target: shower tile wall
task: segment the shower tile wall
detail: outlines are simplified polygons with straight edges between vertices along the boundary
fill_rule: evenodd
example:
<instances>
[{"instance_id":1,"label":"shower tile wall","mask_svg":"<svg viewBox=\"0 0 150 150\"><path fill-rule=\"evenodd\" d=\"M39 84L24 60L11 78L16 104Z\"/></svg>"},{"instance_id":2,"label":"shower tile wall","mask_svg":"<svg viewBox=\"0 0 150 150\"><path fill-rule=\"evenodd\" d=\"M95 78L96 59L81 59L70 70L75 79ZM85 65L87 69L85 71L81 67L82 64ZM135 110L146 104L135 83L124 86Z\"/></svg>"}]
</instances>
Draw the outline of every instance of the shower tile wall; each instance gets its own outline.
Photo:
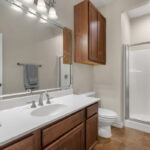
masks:
<instances>
[{"instance_id":1,"label":"shower tile wall","mask_svg":"<svg viewBox=\"0 0 150 150\"><path fill-rule=\"evenodd\" d=\"M129 55L129 103L130 109L129 107L130 113L130 118L148 122L150 122L150 49L141 49L137 48L139 49L130 50Z\"/></svg>"}]
</instances>

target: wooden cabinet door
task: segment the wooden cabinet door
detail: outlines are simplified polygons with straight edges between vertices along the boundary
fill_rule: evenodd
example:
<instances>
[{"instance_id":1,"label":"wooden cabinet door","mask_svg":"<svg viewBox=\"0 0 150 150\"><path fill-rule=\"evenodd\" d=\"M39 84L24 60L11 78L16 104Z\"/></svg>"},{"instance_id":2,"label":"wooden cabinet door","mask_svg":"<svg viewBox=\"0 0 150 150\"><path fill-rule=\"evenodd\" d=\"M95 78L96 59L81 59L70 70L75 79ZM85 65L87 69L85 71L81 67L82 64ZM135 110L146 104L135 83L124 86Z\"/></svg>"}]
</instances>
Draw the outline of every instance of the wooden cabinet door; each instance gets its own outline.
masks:
<instances>
[{"instance_id":1,"label":"wooden cabinet door","mask_svg":"<svg viewBox=\"0 0 150 150\"><path fill-rule=\"evenodd\" d=\"M43 150L84 150L85 145L84 144L84 124L82 124L80 125L71 131L67 134L63 136L63 137L59 139L55 142Z\"/></svg>"},{"instance_id":2,"label":"wooden cabinet door","mask_svg":"<svg viewBox=\"0 0 150 150\"><path fill-rule=\"evenodd\" d=\"M88 56L90 61L99 62L98 51L98 12L94 5L93 4L89 2L89 54Z\"/></svg>"},{"instance_id":3,"label":"wooden cabinet door","mask_svg":"<svg viewBox=\"0 0 150 150\"><path fill-rule=\"evenodd\" d=\"M106 20L99 12L98 15L98 51L99 63L104 64L106 64Z\"/></svg>"},{"instance_id":4,"label":"wooden cabinet door","mask_svg":"<svg viewBox=\"0 0 150 150\"><path fill-rule=\"evenodd\" d=\"M63 64L72 64L72 30L70 30L70 29L65 27L64 29L63 27Z\"/></svg>"},{"instance_id":5,"label":"wooden cabinet door","mask_svg":"<svg viewBox=\"0 0 150 150\"><path fill-rule=\"evenodd\" d=\"M34 140L34 136L30 136L30 137L24 139L16 143L11 145L12 146L7 146L9 147L2 149L5 150L35 150L35 146L34 143L35 145Z\"/></svg>"},{"instance_id":6,"label":"wooden cabinet door","mask_svg":"<svg viewBox=\"0 0 150 150\"><path fill-rule=\"evenodd\" d=\"M89 40L88 35L89 37L88 32L89 28L88 23L88 17L89 19L88 10L88 3L89 5L88 1L82 1L81 3L77 4L74 8L74 47L75 45L74 50L74 59L76 63L84 63L88 61L88 42L89 44L88 38Z\"/></svg>"},{"instance_id":7,"label":"wooden cabinet door","mask_svg":"<svg viewBox=\"0 0 150 150\"><path fill-rule=\"evenodd\" d=\"M86 121L86 150L90 150L94 147L97 142L98 138L98 115L97 114L93 116Z\"/></svg>"}]
</instances>

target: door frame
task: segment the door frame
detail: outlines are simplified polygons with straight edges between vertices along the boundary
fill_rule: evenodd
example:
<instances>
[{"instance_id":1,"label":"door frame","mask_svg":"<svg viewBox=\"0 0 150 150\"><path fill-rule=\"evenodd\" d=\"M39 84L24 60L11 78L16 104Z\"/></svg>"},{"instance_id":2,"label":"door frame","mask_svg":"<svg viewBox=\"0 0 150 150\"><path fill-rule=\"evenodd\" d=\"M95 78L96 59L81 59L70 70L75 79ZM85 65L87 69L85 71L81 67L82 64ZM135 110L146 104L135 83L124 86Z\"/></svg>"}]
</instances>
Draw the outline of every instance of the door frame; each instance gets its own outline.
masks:
<instances>
[{"instance_id":1,"label":"door frame","mask_svg":"<svg viewBox=\"0 0 150 150\"><path fill-rule=\"evenodd\" d=\"M1 32L0 35L0 82L2 85L0 88L0 95L2 95L3 91L3 36Z\"/></svg>"}]
</instances>

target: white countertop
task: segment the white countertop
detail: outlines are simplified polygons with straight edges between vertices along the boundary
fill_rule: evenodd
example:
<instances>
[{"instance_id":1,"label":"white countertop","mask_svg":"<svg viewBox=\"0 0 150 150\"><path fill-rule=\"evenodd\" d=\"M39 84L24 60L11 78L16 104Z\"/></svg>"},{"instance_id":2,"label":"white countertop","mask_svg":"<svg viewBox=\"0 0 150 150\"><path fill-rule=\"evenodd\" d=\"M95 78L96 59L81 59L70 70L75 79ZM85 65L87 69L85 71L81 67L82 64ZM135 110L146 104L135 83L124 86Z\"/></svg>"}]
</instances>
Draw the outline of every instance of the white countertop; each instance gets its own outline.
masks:
<instances>
[{"instance_id":1,"label":"white countertop","mask_svg":"<svg viewBox=\"0 0 150 150\"><path fill-rule=\"evenodd\" d=\"M38 129L65 117L86 107L99 101L100 100L99 98L87 97L83 95L77 95L71 94L73 95L69 95L57 98L52 99L52 104L63 104L67 106L64 110L59 113L53 114L54 115L40 116L32 116L31 113L34 112L32 111L37 109L40 107L34 108L30 108L31 104L23 106L13 108L5 110L1 110L0 113L0 124L1 122L2 126L0 126L0 146L4 145L27 134L32 132ZM46 103L45 106L47 106Z\"/></svg>"}]
</instances>

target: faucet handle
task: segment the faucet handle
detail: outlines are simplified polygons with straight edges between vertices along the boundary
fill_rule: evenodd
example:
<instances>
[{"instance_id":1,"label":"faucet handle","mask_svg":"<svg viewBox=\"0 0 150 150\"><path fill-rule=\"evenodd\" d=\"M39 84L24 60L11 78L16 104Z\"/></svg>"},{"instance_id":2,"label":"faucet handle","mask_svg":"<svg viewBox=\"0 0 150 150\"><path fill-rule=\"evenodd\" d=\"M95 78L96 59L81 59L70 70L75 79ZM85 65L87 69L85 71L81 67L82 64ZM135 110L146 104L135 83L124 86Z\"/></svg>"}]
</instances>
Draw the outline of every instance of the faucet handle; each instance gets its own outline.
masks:
<instances>
[{"instance_id":1,"label":"faucet handle","mask_svg":"<svg viewBox=\"0 0 150 150\"><path fill-rule=\"evenodd\" d=\"M31 94L33 93L32 89L27 89L26 91Z\"/></svg>"},{"instance_id":2,"label":"faucet handle","mask_svg":"<svg viewBox=\"0 0 150 150\"><path fill-rule=\"evenodd\" d=\"M54 98L52 96L51 98L48 92L45 92L46 98L47 98L47 102L45 103L50 104L51 104L51 103L50 99Z\"/></svg>"},{"instance_id":3,"label":"faucet handle","mask_svg":"<svg viewBox=\"0 0 150 150\"><path fill-rule=\"evenodd\" d=\"M39 99L39 106L43 106L44 105L43 102L43 93L41 93Z\"/></svg>"},{"instance_id":4,"label":"faucet handle","mask_svg":"<svg viewBox=\"0 0 150 150\"><path fill-rule=\"evenodd\" d=\"M32 108L36 108L36 104L35 101L31 101L33 102L27 102L27 104L32 104L31 107Z\"/></svg>"}]
</instances>

